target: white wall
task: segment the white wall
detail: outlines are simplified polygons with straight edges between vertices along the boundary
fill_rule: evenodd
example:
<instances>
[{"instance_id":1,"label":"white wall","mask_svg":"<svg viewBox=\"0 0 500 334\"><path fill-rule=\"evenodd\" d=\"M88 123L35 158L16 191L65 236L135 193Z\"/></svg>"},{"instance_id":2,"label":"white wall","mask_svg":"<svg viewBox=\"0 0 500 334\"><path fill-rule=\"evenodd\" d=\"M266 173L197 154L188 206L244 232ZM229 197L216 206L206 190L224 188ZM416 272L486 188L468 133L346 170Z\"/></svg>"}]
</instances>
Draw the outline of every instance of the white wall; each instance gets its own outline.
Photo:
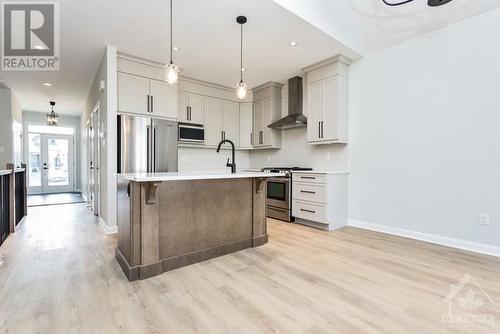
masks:
<instances>
[{"instance_id":1,"label":"white wall","mask_svg":"<svg viewBox=\"0 0 500 334\"><path fill-rule=\"evenodd\" d=\"M416 39L411 40L368 56L351 66L350 77L350 191L350 219L486 244L500 246L500 118L500 45L498 41L500 10L494 10ZM479 225L480 212L492 214L490 226Z\"/></svg>"},{"instance_id":2,"label":"white wall","mask_svg":"<svg viewBox=\"0 0 500 334\"><path fill-rule=\"evenodd\" d=\"M80 160L81 158L81 154L80 150L81 148L80 121L80 116L63 115L59 115L58 122L59 126L64 126L73 127L75 130L74 136L75 140L75 150L74 154L75 160L75 190L81 190L81 171L80 173L81 164ZM33 123L46 124L47 122L47 111L43 112L23 111L22 116L23 124ZM25 160L27 164L27 151L25 151L24 162ZM26 132L25 141L26 141L28 137ZM27 143L25 143L24 147L27 148Z\"/></svg>"},{"instance_id":3,"label":"white wall","mask_svg":"<svg viewBox=\"0 0 500 334\"><path fill-rule=\"evenodd\" d=\"M219 171L230 170L226 165L227 159L231 157L231 150L227 149L221 149L220 153L216 153L216 148L187 148L179 147L178 152L178 167L180 171L201 170L208 170ZM250 168L250 155L248 151L236 151L235 159L238 169Z\"/></svg>"},{"instance_id":4,"label":"white wall","mask_svg":"<svg viewBox=\"0 0 500 334\"><path fill-rule=\"evenodd\" d=\"M22 154L19 150L22 145L22 130L17 128L22 126L22 112L21 105L12 90L0 84L0 165L0 169L5 169L7 163L15 163L20 165Z\"/></svg>"},{"instance_id":5,"label":"white wall","mask_svg":"<svg viewBox=\"0 0 500 334\"><path fill-rule=\"evenodd\" d=\"M87 155L87 136L86 125L91 113L98 102L100 106L99 112L100 126L99 141L100 149L100 170L99 214L101 221L101 225L104 229L106 233L112 233L117 231L116 212L116 159L117 155L116 150L117 80L117 63L116 48L108 46L101 61L87 99L87 106L86 111L82 114L81 123L82 147L81 151L82 189L86 191L88 182L87 177L88 158ZM101 81L105 81L105 88L101 91L99 87Z\"/></svg>"}]
</instances>

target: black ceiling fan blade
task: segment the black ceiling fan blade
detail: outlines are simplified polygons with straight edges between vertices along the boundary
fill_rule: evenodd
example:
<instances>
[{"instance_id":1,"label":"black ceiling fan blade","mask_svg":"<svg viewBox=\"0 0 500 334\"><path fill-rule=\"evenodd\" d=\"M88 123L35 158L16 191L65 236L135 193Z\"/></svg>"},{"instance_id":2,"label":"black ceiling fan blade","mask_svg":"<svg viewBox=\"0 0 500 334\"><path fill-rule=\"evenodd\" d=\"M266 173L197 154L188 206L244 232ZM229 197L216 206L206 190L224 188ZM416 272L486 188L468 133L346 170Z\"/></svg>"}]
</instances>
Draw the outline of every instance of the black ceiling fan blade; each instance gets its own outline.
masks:
<instances>
[{"instance_id":1,"label":"black ceiling fan blade","mask_svg":"<svg viewBox=\"0 0 500 334\"><path fill-rule=\"evenodd\" d=\"M432 7L435 7L443 5L453 0L428 0L428 5Z\"/></svg>"}]
</instances>

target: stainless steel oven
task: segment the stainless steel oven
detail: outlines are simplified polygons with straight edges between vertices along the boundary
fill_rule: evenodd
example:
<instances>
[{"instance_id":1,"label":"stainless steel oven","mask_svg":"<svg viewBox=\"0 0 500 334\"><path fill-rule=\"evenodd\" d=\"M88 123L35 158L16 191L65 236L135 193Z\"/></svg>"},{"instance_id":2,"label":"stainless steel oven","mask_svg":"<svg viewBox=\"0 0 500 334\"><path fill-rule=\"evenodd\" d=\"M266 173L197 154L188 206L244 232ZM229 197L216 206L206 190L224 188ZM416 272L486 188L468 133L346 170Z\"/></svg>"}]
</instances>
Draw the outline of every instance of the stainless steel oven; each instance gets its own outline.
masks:
<instances>
[{"instance_id":1,"label":"stainless steel oven","mask_svg":"<svg viewBox=\"0 0 500 334\"><path fill-rule=\"evenodd\" d=\"M291 175L293 170L311 170L310 168L288 167L281 167L277 168L273 167L262 168L262 171L270 173L285 173L286 177L269 178L267 182L267 199L266 204L267 216L273 218L290 222L294 220L291 215L292 210L292 184Z\"/></svg>"},{"instance_id":2,"label":"stainless steel oven","mask_svg":"<svg viewBox=\"0 0 500 334\"><path fill-rule=\"evenodd\" d=\"M267 182L267 215L271 217L283 220L290 221L291 195L291 182L290 178L270 178Z\"/></svg>"},{"instance_id":3,"label":"stainless steel oven","mask_svg":"<svg viewBox=\"0 0 500 334\"><path fill-rule=\"evenodd\" d=\"M197 143L203 143L205 138L204 126L200 124L179 123L178 128L179 126L178 133L178 142Z\"/></svg>"}]
</instances>

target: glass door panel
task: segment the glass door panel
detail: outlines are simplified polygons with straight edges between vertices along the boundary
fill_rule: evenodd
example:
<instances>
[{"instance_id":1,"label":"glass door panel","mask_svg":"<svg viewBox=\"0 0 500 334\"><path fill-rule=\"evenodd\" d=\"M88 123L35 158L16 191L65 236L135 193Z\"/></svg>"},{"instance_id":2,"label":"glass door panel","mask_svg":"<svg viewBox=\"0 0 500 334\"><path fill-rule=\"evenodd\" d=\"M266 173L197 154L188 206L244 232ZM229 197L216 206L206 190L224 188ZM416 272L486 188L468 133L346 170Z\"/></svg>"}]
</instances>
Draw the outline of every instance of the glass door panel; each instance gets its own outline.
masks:
<instances>
[{"instance_id":1,"label":"glass door panel","mask_svg":"<svg viewBox=\"0 0 500 334\"><path fill-rule=\"evenodd\" d=\"M69 139L56 139L52 138L48 140L48 187L57 186L68 186L69 184Z\"/></svg>"},{"instance_id":2,"label":"glass door panel","mask_svg":"<svg viewBox=\"0 0 500 334\"><path fill-rule=\"evenodd\" d=\"M73 161L73 156L72 147L73 137L65 135L42 135L42 139L43 143L42 148L43 167L42 184L42 193L67 192L73 191L73 177L72 173Z\"/></svg>"}]
</instances>

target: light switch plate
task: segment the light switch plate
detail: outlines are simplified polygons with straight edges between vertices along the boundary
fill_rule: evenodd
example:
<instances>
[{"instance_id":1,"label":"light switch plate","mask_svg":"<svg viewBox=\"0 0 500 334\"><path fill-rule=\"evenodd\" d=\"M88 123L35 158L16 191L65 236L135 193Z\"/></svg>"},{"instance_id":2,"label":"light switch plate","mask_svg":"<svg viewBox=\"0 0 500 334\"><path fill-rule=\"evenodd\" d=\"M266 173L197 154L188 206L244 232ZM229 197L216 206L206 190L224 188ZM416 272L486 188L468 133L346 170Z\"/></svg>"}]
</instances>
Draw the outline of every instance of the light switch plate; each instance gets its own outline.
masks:
<instances>
[{"instance_id":1,"label":"light switch plate","mask_svg":"<svg viewBox=\"0 0 500 334\"><path fill-rule=\"evenodd\" d=\"M490 215L485 213L480 213L479 217L479 221L481 225L489 225L490 223Z\"/></svg>"}]
</instances>

